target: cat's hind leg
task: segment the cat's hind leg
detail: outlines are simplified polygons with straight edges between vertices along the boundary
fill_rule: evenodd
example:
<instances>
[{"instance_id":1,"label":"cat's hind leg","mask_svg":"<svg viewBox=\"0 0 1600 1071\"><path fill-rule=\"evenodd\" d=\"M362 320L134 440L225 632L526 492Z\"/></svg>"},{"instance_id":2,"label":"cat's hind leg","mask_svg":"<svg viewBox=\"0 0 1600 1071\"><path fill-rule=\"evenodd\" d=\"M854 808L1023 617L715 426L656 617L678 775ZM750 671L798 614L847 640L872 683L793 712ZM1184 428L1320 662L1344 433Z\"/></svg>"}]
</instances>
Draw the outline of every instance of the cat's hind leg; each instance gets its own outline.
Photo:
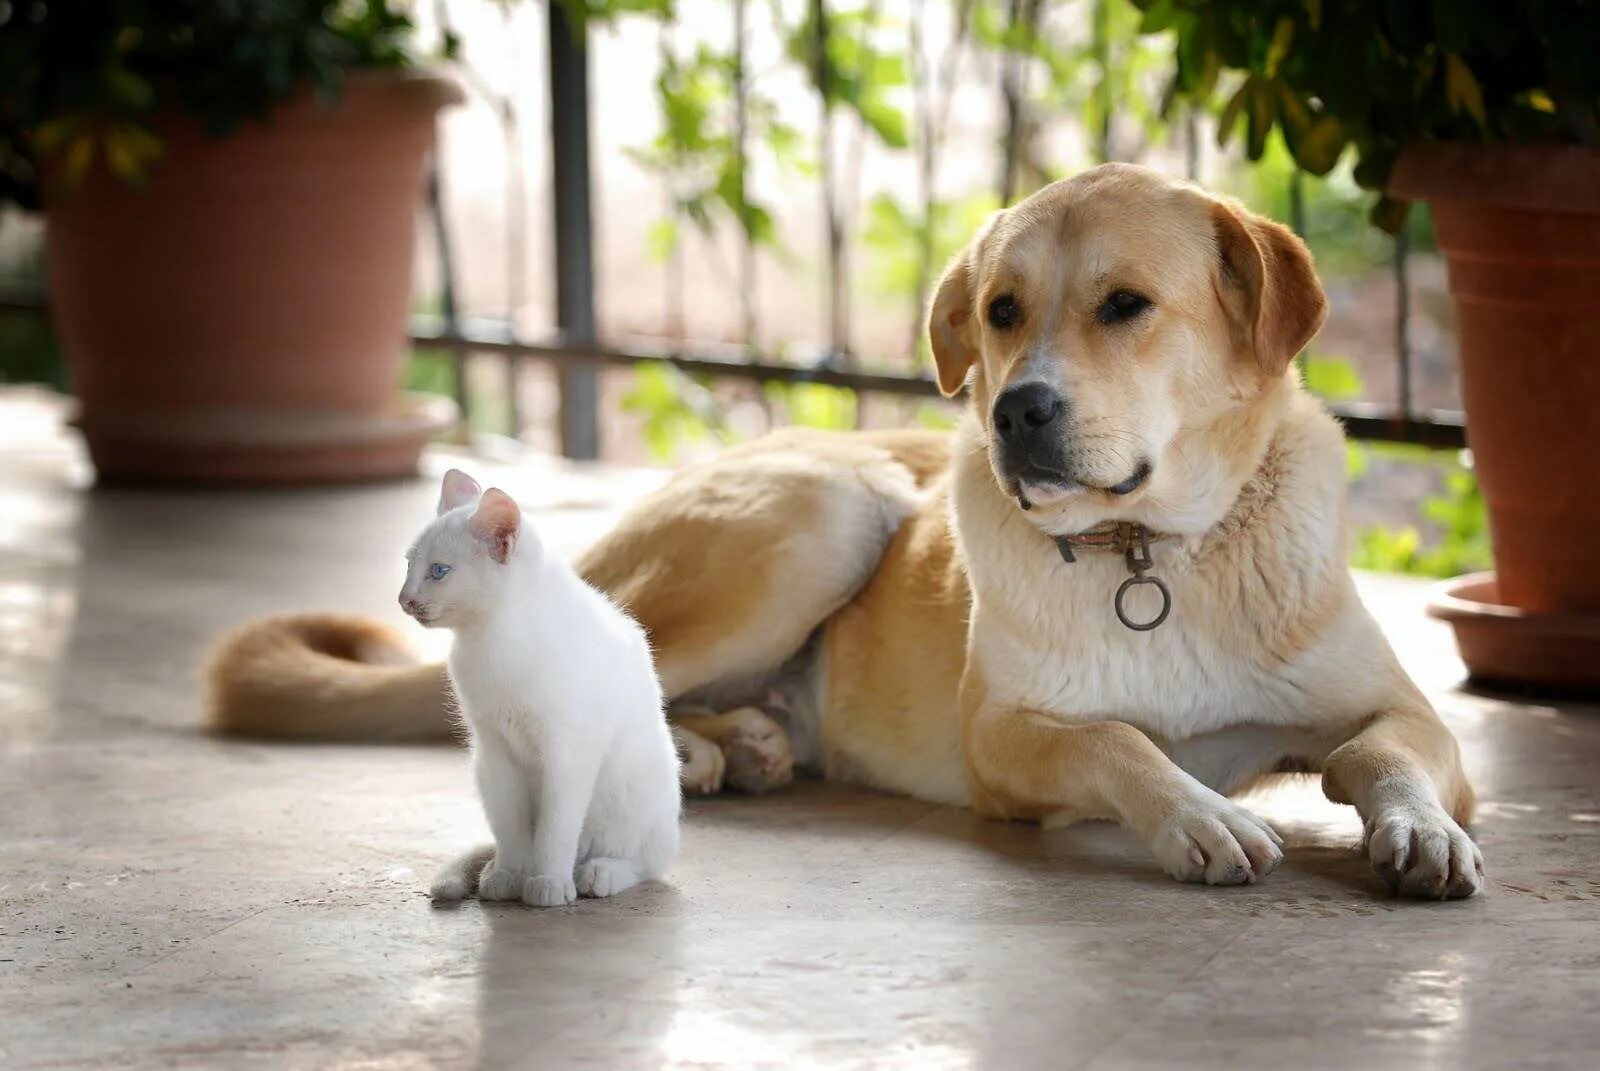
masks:
<instances>
[{"instance_id":1,"label":"cat's hind leg","mask_svg":"<svg viewBox=\"0 0 1600 1071\"><path fill-rule=\"evenodd\" d=\"M608 897L632 887L641 880L641 874L635 863L627 859L612 857L595 857L587 860L577 867L575 877L576 890L580 896L599 898Z\"/></svg>"},{"instance_id":2,"label":"cat's hind leg","mask_svg":"<svg viewBox=\"0 0 1600 1071\"><path fill-rule=\"evenodd\" d=\"M477 894L481 873L495 856L495 845L485 844L472 849L450 863L437 875L430 888L430 898L436 902L453 902L462 900Z\"/></svg>"}]
</instances>

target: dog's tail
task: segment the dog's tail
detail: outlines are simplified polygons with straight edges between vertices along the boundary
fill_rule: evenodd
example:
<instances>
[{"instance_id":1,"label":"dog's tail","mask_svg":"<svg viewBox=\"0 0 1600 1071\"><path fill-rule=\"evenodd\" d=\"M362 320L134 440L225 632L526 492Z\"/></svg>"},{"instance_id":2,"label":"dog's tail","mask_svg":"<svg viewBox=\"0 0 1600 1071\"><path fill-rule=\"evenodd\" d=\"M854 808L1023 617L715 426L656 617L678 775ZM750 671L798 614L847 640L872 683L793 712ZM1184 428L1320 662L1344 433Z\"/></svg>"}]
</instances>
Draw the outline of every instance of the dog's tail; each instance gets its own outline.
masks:
<instances>
[{"instance_id":1,"label":"dog's tail","mask_svg":"<svg viewBox=\"0 0 1600 1071\"><path fill-rule=\"evenodd\" d=\"M264 737L338 741L395 742L443 740L455 730L448 678L443 664L421 664L398 633L375 621L353 616L318 614L268 618L245 625L221 641L206 670L206 716L212 728L219 732Z\"/></svg>"}]
</instances>

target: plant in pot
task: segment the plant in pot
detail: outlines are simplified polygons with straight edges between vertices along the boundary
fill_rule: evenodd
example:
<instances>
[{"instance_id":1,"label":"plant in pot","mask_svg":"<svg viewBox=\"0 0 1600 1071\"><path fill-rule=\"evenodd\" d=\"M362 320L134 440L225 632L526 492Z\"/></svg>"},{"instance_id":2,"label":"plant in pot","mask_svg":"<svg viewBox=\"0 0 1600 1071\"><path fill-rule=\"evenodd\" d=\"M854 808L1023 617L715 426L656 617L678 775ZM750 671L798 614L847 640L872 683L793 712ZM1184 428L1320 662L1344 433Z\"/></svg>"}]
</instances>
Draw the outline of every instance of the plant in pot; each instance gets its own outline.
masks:
<instances>
[{"instance_id":1,"label":"plant in pot","mask_svg":"<svg viewBox=\"0 0 1600 1071\"><path fill-rule=\"evenodd\" d=\"M384 0L234 0L230 3L129 1L112 4L0 4L0 203L44 212L50 303L79 405L78 421L101 479L268 482L387 477L413 472L422 444L455 416L447 401L399 392L411 288L416 205L438 110L463 96L454 80L413 62L410 20Z\"/></svg>"},{"instance_id":2,"label":"plant in pot","mask_svg":"<svg viewBox=\"0 0 1600 1071\"><path fill-rule=\"evenodd\" d=\"M1302 168L1323 175L1351 148L1357 182L1377 192L1372 220L1392 233L1404 225L1408 201L1428 201L1457 309L1467 432L1490 518L1496 572L1456 579L1433 601L1432 612L1452 622L1468 669L1482 678L1543 686L1600 688L1600 387L1600 62L1600 20L1587 5L1561 0L1490 4L1372 0L1132 0L1144 13L1143 30L1176 34L1174 93L1221 103L1219 137L1243 128L1249 155L1257 159L1275 129Z\"/></svg>"}]
</instances>

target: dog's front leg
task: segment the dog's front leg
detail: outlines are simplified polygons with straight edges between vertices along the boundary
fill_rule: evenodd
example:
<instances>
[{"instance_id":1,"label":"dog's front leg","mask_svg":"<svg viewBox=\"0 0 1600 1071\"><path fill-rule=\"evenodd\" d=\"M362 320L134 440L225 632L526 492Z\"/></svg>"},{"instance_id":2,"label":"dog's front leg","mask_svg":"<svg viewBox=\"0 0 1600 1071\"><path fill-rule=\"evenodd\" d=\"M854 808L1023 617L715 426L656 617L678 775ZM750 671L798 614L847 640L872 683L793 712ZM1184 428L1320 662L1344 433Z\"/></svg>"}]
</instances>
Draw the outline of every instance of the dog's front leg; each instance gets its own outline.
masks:
<instances>
[{"instance_id":1,"label":"dog's front leg","mask_svg":"<svg viewBox=\"0 0 1600 1071\"><path fill-rule=\"evenodd\" d=\"M1072 725L1033 710L978 708L966 722L967 769L975 810L995 817L1080 820L1102 818L1118 820L1144 839L1168 873L1180 880L1224 884L1250 883L1270 872L1282 860L1281 840L1265 821L1208 788L1174 764L1147 735L1127 723L1111 721Z\"/></svg>"},{"instance_id":2,"label":"dog's front leg","mask_svg":"<svg viewBox=\"0 0 1600 1071\"><path fill-rule=\"evenodd\" d=\"M1483 857L1461 825L1471 820L1473 793L1462 769L1456 741L1421 695L1408 695L1367 720L1359 732L1329 755L1324 765L1323 789L1332 801L1354 805L1363 820L1369 858L1376 872L1403 895L1435 899L1470 897L1480 890L1483 882Z\"/></svg>"}]
</instances>

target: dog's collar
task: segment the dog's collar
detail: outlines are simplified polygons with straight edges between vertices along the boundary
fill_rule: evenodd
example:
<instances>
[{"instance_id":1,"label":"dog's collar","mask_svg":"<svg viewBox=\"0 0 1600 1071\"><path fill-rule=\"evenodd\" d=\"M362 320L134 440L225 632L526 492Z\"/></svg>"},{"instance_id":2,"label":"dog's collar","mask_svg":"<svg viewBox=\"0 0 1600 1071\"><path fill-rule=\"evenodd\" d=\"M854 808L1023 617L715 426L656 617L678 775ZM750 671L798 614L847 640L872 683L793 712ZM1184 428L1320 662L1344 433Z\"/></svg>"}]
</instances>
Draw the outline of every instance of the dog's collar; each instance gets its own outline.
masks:
<instances>
[{"instance_id":1,"label":"dog's collar","mask_svg":"<svg viewBox=\"0 0 1600 1071\"><path fill-rule=\"evenodd\" d=\"M1124 553L1130 575L1117 589L1113 602L1116 617L1128 628L1137 631L1149 631L1163 623L1172 608L1172 595L1162 580L1146 574L1154 565L1148 545L1174 537L1169 533L1151 533L1142 525L1130 522L1109 521L1080 532L1052 537L1065 563L1076 564L1078 551ZM1162 597L1161 611L1153 618L1144 622L1134 621L1125 610L1124 602L1129 589L1144 585L1153 586Z\"/></svg>"},{"instance_id":2,"label":"dog's collar","mask_svg":"<svg viewBox=\"0 0 1600 1071\"><path fill-rule=\"evenodd\" d=\"M1116 521L1107 521L1080 532L1053 537L1062 558L1070 564L1076 561L1076 553L1080 551L1099 551L1125 554L1140 544L1141 540L1147 545L1176 537L1171 533L1151 532L1143 526L1132 522Z\"/></svg>"}]
</instances>

